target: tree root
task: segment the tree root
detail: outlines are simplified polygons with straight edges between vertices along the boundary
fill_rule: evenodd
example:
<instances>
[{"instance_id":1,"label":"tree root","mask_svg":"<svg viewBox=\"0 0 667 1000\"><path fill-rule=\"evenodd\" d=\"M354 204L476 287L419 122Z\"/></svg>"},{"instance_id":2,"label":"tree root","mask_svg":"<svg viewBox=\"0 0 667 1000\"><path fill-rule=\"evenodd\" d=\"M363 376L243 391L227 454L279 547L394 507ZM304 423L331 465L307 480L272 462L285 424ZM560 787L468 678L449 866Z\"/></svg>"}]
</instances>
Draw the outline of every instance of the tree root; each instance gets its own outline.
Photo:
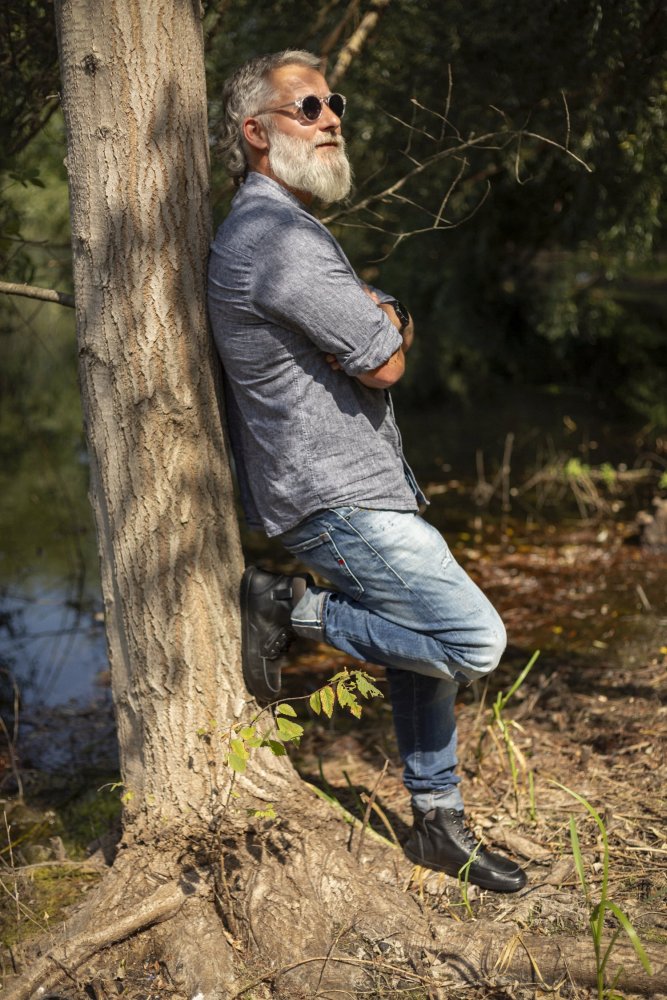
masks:
<instances>
[{"instance_id":1,"label":"tree root","mask_svg":"<svg viewBox=\"0 0 667 1000\"><path fill-rule=\"evenodd\" d=\"M70 979L75 978L76 970L87 960L103 949L120 942L154 925L174 917L179 911L187 897L187 890L180 885L170 883L159 888L139 906L133 906L131 912L95 931L86 931L71 937L62 944L51 948L35 962L32 968L17 981L7 987L3 993L3 1000L27 1000L39 988L46 990L61 982L64 972ZM99 923L100 911L106 912L103 903L104 897L97 897L94 906L85 908L79 919L85 914L92 924Z\"/></svg>"},{"instance_id":2,"label":"tree root","mask_svg":"<svg viewBox=\"0 0 667 1000\"><path fill-rule=\"evenodd\" d=\"M190 996L200 995L206 1000L228 1000L267 983L275 996L292 999L339 997L341 992L418 986L438 997L454 986L488 980L554 985L564 981L587 987L596 984L594 952L590 940L530 934L512 924L477 920L458 922L423 911L415 897L399 890L400 875L386 867L362 865L333 841L338 831L330 813L311 800L301 798L293 809L299 825L284 822L253 830L225 826L224 838L213 844L197 837L197 863L162 832L157 842L139 844L121 851L111 872L63 929L68 939L42 953L28 972L5 989L4 1000L29 1000L39 988L47 991L65 980L76 981L77 970L96 953L156 925L155 945L176 984ZM621 966L617 989L648 995L667 991L667 963L661 954L650 953L654 974L651 978L642 971L631 946L618 940L608 967L610 980Z\"/></svg>"}]
</instances>

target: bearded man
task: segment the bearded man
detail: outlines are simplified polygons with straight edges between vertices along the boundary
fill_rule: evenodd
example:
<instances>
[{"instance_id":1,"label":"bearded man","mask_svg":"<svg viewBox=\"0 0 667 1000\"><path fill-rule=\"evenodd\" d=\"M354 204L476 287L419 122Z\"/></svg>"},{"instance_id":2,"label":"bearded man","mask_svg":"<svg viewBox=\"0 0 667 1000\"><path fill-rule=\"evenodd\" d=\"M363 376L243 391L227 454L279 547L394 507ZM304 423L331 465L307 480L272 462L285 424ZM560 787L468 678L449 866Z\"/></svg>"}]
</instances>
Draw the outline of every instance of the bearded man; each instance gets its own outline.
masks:
<instances>
[{"instance_id":1,"label":"bearded man","mask_svg":"<svg viewBox=\"0 0 667 1000\"><path fill-rule=\"evenodd\" d=\"M503 623L486 598L454 560L442 536L418 514L424 498L404 457L388 390L401 378L413 336L413 321L397 299L361 283L336 240L310 211L315 199L331 203L347 197L352 179L340 126L346 98L330 92L315 55L295 50L252 59L224 84L222 149L226 165L239 189L212 246L209 270L209 312L215 340L224 367L229 431L243 505L249 526L261 528L333 587L316 586L311 575L283 576L248 566L242 580L243 672L248 691L261 701L274 701L279 694L281 658L293 634L330 644L355 657L385 667L406 788L411 796L414 824L404 851L413 862L456 876L466 864L468 881L496 891L515 892L525 884L525 874L514 862L481 846L466 825L457 773L454 701L459 687L495 669L506 644Z\"/></svg>"}]
</instances>

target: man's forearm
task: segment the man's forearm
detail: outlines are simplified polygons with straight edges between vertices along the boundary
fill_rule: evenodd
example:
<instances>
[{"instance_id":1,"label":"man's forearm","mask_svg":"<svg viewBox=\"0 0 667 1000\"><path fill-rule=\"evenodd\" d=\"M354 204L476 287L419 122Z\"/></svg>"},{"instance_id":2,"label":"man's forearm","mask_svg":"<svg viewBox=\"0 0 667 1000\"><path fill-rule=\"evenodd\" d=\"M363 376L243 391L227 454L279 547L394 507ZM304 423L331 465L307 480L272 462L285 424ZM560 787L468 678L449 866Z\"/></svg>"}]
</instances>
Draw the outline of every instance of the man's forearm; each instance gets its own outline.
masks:
<instances>
[{"instance_id":1,"label":"man's forearm","mask_svg":"<svg viewBox=\"0 0 667 1000\"><path fill-rule=\"evenodd\" d=\"M382 365L370 372L355 376L359 381L368 387L386 389L395 384L403 375L405 371L405 355L412 345L414 337L414 324L412 318L408 313L408 324L401 330L402 324L393 307L388 303L379 305L388 316L393 325L398 329L401 334L403 342L397 351Z\"/></svg>"}]
</instances>

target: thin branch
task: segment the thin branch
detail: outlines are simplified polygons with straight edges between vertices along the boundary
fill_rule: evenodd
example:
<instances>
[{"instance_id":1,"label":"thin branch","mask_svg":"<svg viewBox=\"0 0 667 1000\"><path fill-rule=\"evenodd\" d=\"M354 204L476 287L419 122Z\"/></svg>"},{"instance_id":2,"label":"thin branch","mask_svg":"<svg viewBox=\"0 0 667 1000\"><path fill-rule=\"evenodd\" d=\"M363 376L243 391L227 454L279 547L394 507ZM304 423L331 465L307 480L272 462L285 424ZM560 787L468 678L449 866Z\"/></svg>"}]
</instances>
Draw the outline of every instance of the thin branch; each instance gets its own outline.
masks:
<instances>
[{"instance_id":1,"label":"thin branch","mask_svg":"<svg viewBox=\"0 0 667 1000\"><path fill-rule=\"evenodd\" d=\"M468 166L468 162L466 158L463 159L459 172L453 180L442 201L436 217L435 228L439 226L445 209L450 198L453 192L458 185L467 166Z\"/></svg>"},{"instance_id":2,"label":"thin branch","mask_svg":"<svg viewBox=\"0 0 667 1000\"><path fill-rule=\"evenodd\" d=\"M68 307L74 308L74 296L70 294L52 289L43 288L24 284L0 281L0 293L21 296L59 304Z\"/></svg>"},{"instance_id":3,"label":"thin branch","mask_svg":"<svg viewBox=\"0 0 667 1000\"><path fill-rule=\"evenodd\" d=\"M409 238L429 232L453 229L457 228L464 224L474 217L489 196L491 189L491 184L487 181L487 187L481 199L468 214L456 222L437 225L436 224L407 232L399 234L393 245L383 257L373 259L373 263L378 263L387 259L390 255L400 244Z\"/></svg>"},{"instance_id":4,"label":"thin branch","mask_svg":"<svg viewBox=\"0 0 667 1000\"><path fill-rule=\"evenodd\" d=\"M428 132L427 130L408 123L401 118L383 109L383 113L389 118L397 122L407 128L410 133L410 140L411 140L413 133L419 133L434 141L439 141L437 137Z\"/></svg>"},{"instance_id":5,"label":"thin branch","mask_svg":"<svg viewBox=\"0 0 667 1000\"><path fill-rule=\"evenodd\" d=\"M336 26L331 31L322 44L320 51L321 60L324 65L327 62L329 55L336 44L342 32L349 21L353 18L357 11L360 0L351 0L343 16Z\"/></svg>"},{"instance_id":6,"label":"thin branch","mask_svg":"<svg viewBox=\"0 0 667 1000\"><path fill-rule=\"evenodd\" d=\"M462 137L460 132L452 123L447 116L449 109L449 96L448 101L445 111L447 112L444 115L422 104L415 98L411 98L411 103L416 107L440 119L443 124L443 130L448 126L452 128L455 136L460 141ZM442 137L444 138L445 132L443 131Z\"/></svg>"},{"instance_id":7,"label":"thin branch","mask_svg":"<svg viewBox=\"0 0 667 1000\"><path fill-rule=\"evenodd\" d=\"M363 17L358 27L339 54L335 66L328 76L330 85L334 87L339 83L355 57L359 54L372 32L376 27L382 12L388 7L390 0L371 0L370 9Z\"/></svg>"},{"instance_id":8,"label":"thin branch","mask_svg":"<svg viewBox=\"0 0 667 1000\"><path fill-rule=\"evenodd\" d=\"M332 9L338 5L339 0L331 0L321 6L316 19L307 33L304 40L308 41L317 35L324 25L328 16Z\"/></svg>"},{"instance_id":9,"label":"thin branch","mask_svg":"<svg viewBox=\"0 0 667 1000\"><path fill-rule=\"evenodd\" d=\"M571 131L571 123L570 119L569 108L564 90L561 90L561 94L565 111L566 121L566 131L565 148L569 153L569 146Z\"/></svg>"},{"instance_id":10,"label":"thin branch","mask_svg":"<svg viewBox=\"0 0 667 1000\"><path fill-rule=\"evenodd\" d=\"M228 1000L237 1000L245 993L264 982L273 980L297 968L310 964L319 962L326 963L332 962L364 968L377 969L394 973L413 979L417 982L427 986L435 982L432 978L423 976L408 968L399 966L379 960L369 960L354 958L347 956L336 956L329 954L322 956L316 956L298 961L274 970L253 981L231 996Z\"/></svg>"},{"instance_id":11,"label":"thin branch","mask_svg":"<svg viewBox=\"0 0 667 1000\"><path fill-rule=\"evenodd\" d=\"M500 133L492 132L437 152L423 161L393 184L377 194L370 195L361 201L343 208L339 211L321 220L325 224L329 224L343 216L362 210L374 202L385 199L392 196L402 189L409 181L440 161L468 149L482 147L486 143L498 138ZM514 136L509 136L507 142L511 141Z\"/></svg>"},{"instance_id":12,"label":"thin branch","mask_svg":"<svg viewBox=\"0 0 667 1000\"><path fill-rule=\"evenodd\" d=\"M522 130L522 134L559 149L585 168L587 172L592 173L594 169L564 145L539 134L534 133Z\"/></svg>"},{"instance_id":13,"label":"thin branch","mask_svg":"<svg viewBox=\"0 0 667 1000\"><path fill-rule=\"evenodd\" d=\"M451 63L448 63L448 90L446 99L445 110L443 117L441 135L441 139L444 139L448 122L453 90L453 77Z\"/></svg>"}]
</instances>

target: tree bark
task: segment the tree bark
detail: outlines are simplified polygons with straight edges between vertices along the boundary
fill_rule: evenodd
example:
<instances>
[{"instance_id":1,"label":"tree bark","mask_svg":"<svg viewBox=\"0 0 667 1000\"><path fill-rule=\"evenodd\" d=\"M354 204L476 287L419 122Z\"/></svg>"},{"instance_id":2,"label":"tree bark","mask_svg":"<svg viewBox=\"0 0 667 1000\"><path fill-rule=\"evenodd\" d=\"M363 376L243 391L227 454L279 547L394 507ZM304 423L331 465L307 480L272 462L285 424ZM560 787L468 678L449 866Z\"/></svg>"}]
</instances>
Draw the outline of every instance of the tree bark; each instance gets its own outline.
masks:
<instances>
[{"instance_id":1,"label":"tree bark","mask_svg":"<svg viewBox=\"0 0 667 1000\"><path fill-rule=\"evenodd\" d=\"M248 710L239 668L237 592L242 561L219 404L217 368L205 319L205 271L210 236L208 146L202 36L198 3L164 0L128 4L120 0L61 0L57 7L66 121L81 392L91 464L91 499L97 524L114 702L117 715L127 822L142 815L150 827L196 815L208 822L225 796L230 777L218 754L196 733L212 721L235 720Z\"/></svg>"}]
</instances>

